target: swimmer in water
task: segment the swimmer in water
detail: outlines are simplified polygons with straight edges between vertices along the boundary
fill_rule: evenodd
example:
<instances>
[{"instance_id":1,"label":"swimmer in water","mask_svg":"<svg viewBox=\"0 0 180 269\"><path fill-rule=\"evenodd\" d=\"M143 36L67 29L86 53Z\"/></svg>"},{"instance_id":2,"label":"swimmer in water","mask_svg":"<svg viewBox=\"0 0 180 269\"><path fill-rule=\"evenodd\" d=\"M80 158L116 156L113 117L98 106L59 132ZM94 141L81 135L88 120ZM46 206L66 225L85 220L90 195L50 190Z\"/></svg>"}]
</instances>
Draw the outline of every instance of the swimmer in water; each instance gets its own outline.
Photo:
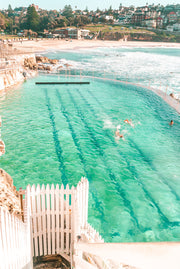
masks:
<instances>
[{"instance_id":1,"label":"swimmer in water","mask_svg":"<svg viewBox=\"0 0 180 269\"><path fill-rule=\"evenodd\" d=\"M5 145L3 141L1 139L0 142L0 156L2 156L5 152Z\"/></svg>"},{"instance_id":2,"label":"swimmer in water","mask_svg":"<svg viewBox=\"0 0 180 269\"><path fill-rule=\"evenodd\" d=\"M124 138L123 134L120 134L118 127L115 133L116 137L120 138Z\"/></svg>"},{"instance_id":3,"label":"swimmer in water","mask_svg":"<svg viewBox=\"0 0 180 269\"><path fill-rule=\"evenodd\" d=\"M171 127L174 123L174 121L172 119L169 124Z\"/></svg>"},{"instance_id":4,"label":"swimmer in water","mask_svg":"<svg viewBox=\"0 0 180 269\"><path fill-rule=\"evenodd\" d=\"M132 123L132 119L128 120L129 119L124 120L124 122L128 124L134 128L134 124Z\"/></svg>"}]
</instances>

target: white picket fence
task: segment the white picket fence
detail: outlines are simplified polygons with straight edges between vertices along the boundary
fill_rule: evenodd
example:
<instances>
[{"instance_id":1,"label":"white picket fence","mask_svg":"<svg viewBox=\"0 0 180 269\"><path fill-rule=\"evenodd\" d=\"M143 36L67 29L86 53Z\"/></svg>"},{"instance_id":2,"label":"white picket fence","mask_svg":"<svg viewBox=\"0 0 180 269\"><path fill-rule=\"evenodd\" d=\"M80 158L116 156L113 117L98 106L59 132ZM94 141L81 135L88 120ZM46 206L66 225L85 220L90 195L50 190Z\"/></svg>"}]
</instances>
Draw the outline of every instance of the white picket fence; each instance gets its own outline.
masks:
<instances>
[{"instance_id":1,"label":"white picket fence","mask_svg":"<svg viewBox=\"0 0 180 269\"><path fill-rule=\"evenodd\" d=\"M88 195L89 185L87 179L82 178L75 189L73 186L70 190L69 185L67 185L65 190L63 184L60 189L58 183L55 188L52 183L51 188L49 185L40 187L39 184L36 189L34 185L32 187L28 186L26 190L25 201L26 206L25 213L29 209L31 218L32 252L34 257L57 254L66 255L70 257L70 253L74 240L76 240L77 235L80 235L82 229L87 226L88 206Z\"/></svg>"},{"instance_id":2,"label":"white picket fence","mask_svg":"<svg viewBox=\"0 0 180 269\"><path fill-rule=\"evenodd\" d=\"M0 207L0 268L3 269L19 269L24 268L28 269L32 268L32 257L31 253L30 234L30 226L26 223L24 223L16 217L12 215L6 210L4 208Z\"/></svg>"},{"instance_id":3,"label":"white picket fence","mask_svg":"<svg viewBox=\"0 0 180 269\"><path fill-rule=\"evenodd\" d=\"M63 185L60 188L58 184L54 187L53 183L50 188L49 184L45 187L44 185L35 187L34 184L32 187L28 186L25 192L24 209L24 223L12 215L2 208L0 208L0 268L3 269L32 269L32 258L41 256L59 254L63 256L73 264L73 258L82 259L81 254L79 255L74 247L78 240L88 242L103 242L102 238L99 235L87 222L88 216L88 200L89 184L87 178L82 178L76 187L69 188L68 184L65 189ZM76 252L76 258L74 255Z\"/></svg>"}]
</instances>

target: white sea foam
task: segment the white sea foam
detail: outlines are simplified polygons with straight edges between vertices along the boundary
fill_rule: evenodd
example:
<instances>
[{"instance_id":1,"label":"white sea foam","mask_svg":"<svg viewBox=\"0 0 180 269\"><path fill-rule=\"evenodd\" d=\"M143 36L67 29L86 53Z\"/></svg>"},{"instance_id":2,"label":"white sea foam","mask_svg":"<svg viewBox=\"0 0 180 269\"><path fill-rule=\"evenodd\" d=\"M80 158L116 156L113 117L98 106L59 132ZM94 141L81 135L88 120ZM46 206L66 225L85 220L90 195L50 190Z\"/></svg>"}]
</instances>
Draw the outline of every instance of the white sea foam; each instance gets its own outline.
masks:
<instances>
[{"instance_id":1,"label":"white sea foam","mask_svg":"<svg viewBox=\"0 0 180 269\"><path fill-rule=\"evenodd\" d=\"M72 60L61 59L60 62L64 65L67 63L71 65L68 69L81 69L86 75L90 70L92 73L92 70L98 74L96 75L117 78L120 80L128 80L129 82L136 83L146 86L150 86L156 89L159 89L165 92L167 87L167 93L176 92L180 92L180 76L177 70L180 70L180 58L178 55L178 49L174 50L172 48L167 50L167 51L163 48L147 48L143 49L137 48L126 48L125 46L122 48L99 48L79 50L73 51L74 56Z\"/></svg>"},{"instance_id":2,"label":"white sea foam","mask_svg":"<svg viewBox=\"0 0 180 269\"><path fill-rule=\"evenodd\" d=\"M116 128L115 123L114 125L110 119L105 119L103 120L104 122L103 129L115 129Z\"/></svg>"}]
</instances>

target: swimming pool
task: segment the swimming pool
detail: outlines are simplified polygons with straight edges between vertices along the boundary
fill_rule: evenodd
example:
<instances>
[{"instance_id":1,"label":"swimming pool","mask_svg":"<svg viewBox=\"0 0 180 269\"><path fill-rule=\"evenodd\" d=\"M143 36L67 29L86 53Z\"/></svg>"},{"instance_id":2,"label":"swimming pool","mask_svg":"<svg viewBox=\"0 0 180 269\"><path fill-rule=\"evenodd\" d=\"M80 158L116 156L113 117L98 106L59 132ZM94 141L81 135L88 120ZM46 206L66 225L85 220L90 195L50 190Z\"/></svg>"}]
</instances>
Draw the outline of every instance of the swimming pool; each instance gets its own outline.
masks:
<instances>
[{"instance_id":1,"label":"swimming pool","mask_svg":"<svg viewBox=\"0 0 180 269\"><path fill-rule=\"evenodd\" d=\"M179 205L180 191L180 170L179 165L180 139L180 120L178 114L162 100L152 92L138 87L114 82L97 80L88 78L90 85L35 85L35 81L61 81L68 78L52 75L45 75L29 80L17 89L8 91L6 96L0 99L0 112L3 121L2 130L2 137L6 145L6 154L1 157L1 167L7 171L13 178L15 186L25 188L27 184L50 184L54 183L76 185L82 176L88 177L90 185L89 208L89 221L100 233L107 242L167 241L180 241L180 209ZM124 135L125 141L115 139L115 129L120 124L120 130ZM124 123L124 119L132 119L135 128ZM168 126L171 119L175 122L174 126ZM75 78L70 78L72 82Z\"/></svg>"}]
</instances>

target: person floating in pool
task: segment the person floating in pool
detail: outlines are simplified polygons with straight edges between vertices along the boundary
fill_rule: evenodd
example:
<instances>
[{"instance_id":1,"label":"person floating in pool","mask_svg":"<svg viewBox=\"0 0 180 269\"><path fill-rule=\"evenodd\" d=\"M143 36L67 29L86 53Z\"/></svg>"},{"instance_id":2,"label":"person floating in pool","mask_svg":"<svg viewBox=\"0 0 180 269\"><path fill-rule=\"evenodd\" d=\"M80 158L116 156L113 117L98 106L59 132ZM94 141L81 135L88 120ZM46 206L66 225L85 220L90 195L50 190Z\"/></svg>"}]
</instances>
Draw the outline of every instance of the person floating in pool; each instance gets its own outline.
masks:
<instances>
[{"instance_id":1,"label":"person floating in pool","mask_svg":"<svg viewBox=\"0 0 180 269\"><path fill-rule=\"evenodd\" d=\"M174 121L172 119L169 124L171 127L174 123Z\"/></svg>"},{"instance_id":2,"label":"person floating in pool","mask_svg":"<svg viewBox=\"0 0 180 269\"><path fill-rule=\"evenodd\" d=\"M118 128L117 127L115 134L115 135L117 138L121 138L124 139L124 137L122 133L121 135Z\"/></svg>"},{"instance_id":3,"label":"person floating in pool","mask_svg":"<svg viewBox=\"0 0 180 269\"><path fill-rule=\"evenodd\" d=\"M128 120L129 119L124 120L124 122L128 124L134 128L134 124L132 123L132 119Z\"/></svg>"},{"instance_id":4,"label":"person floating in pool","mask_svg":"<svg viewBox=\"0 0 180 269\"><path fill-rule=\"evenodd\" d=\"M0 155L1 157L4 153L5 155L5 145L3 141L1 139L0 141Z\"/></svg>"}]
</instances>

